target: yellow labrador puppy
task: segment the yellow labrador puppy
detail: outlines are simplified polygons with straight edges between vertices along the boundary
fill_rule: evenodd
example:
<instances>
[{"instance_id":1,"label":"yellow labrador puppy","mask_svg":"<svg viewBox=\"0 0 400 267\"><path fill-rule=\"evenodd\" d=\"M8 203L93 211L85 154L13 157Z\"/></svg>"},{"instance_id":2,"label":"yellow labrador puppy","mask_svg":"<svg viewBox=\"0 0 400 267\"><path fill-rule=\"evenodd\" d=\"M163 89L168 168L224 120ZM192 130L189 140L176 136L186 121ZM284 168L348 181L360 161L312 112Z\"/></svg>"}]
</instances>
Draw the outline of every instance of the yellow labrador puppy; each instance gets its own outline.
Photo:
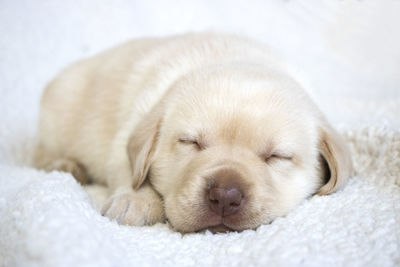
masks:
<instances>
[{"instance_id":1,"label":"yellow labrador puppy","mask_svg":"<svg viewBox=\"0 0 400 267\"><path fill-rule=\"evenodd\" d=\"M45 90L42 98L40 120L40 139L36 153L36 164L41 169L70 171L82 184L89 178L96 182L104 183L109 187L111 195L101 211L104 215L122 224L137 225L148 225L167 220L177 231L190 232L206 229L214 231L240 230L257 227L287 213L306 198L315 193L324 194L332 193L345 183L351 174L352 164L349 149L337 132L326 122L322 114L299 85L278 65L268 49L250 40L233 36L204 33L161 38L138 39L91 58L82 60L65 69Z\"/></svg>"}]
</instances>

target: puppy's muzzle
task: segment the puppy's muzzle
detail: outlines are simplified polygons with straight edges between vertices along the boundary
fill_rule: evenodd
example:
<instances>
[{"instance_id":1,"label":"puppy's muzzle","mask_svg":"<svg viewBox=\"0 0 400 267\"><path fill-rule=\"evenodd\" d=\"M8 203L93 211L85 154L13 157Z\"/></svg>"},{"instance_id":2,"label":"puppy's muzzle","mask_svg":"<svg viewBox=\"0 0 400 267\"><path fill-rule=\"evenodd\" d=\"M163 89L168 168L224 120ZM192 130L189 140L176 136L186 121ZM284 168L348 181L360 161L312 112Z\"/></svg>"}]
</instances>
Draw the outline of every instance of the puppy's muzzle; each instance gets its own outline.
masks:
<instances>
[{"instance_id":1,"label":"puppy's muzzle","mask_svg":"<svg viewBox=\"0 0 400 267\"><path fill-rule=\"evenodd\" d=\"M206 196L209 207L212 212L222 217L232 215L236 213L243 208L244 190L241 180L241 176L237 171L230 169L222 169L213 175L211 179L212 183L208 191L208 195Z\"/></svg>"}]
</instances>

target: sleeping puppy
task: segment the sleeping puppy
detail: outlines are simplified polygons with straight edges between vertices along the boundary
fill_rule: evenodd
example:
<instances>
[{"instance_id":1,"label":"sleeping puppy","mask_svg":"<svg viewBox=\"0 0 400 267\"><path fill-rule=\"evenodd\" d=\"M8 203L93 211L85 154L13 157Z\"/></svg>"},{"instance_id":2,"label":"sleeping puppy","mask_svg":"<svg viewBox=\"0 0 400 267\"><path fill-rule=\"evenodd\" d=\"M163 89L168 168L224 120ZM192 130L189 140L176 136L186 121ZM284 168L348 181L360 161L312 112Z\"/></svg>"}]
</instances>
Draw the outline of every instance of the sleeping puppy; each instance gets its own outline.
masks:
<instances>
[{"instance_id":1,"label":"sleeping puppy","mask_svg":"<svg viewBox=\"0 0 400 267\"><path fill-rule=\"evenodd\" d=\"M89 179L107 185L111 195L102 208L103 215L127 225L150 225L167 219L176 231L191 232L209 228L213 232L254 228L286 214L306 198L316 193L323 195L332 193L347 181L353 169L349 150L342 138L327 122L321 113L305 92L277 62L269 50L253 41L234 36L204 33L161 38L138 39L91 58L80 61L67 68L45 88L41 104L40 123L40 138L35 157L37 167L49 170L69 171L83 184Z\"/></svg>"}]
</instances>

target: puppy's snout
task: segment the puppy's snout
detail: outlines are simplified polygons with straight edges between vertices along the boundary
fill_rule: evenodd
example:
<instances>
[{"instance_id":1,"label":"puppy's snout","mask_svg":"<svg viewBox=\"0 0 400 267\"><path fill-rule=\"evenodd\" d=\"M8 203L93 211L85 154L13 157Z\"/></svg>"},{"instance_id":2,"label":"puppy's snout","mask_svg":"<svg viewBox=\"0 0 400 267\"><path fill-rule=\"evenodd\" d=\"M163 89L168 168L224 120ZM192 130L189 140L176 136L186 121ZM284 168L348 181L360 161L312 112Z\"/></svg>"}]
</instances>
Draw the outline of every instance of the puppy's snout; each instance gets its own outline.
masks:
<instances>
[{"instance_id":1,"label":"puppy's snout","mask_svg":"<svg viewBox=\"0 0 400 267\"><path fill-rule=\"evenodd\" d=\"M208 200L211 211L221 216L226 216L231 215L237 212L242 208L243 196L243 192L240 183L240 176L237 172L230 170L222 170L214 176L214 183L211 187L208 192Z\"/></svg>"}]
</instances>

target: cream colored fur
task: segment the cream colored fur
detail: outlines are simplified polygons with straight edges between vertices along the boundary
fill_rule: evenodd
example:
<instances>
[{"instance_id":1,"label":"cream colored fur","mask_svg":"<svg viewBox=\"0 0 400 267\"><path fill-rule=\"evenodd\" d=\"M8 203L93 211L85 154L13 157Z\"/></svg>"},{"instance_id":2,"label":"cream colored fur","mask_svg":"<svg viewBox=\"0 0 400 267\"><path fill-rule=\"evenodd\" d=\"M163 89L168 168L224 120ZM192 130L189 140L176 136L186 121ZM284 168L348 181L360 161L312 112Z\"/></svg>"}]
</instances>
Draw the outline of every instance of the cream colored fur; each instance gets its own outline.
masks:
<instances>
[{"instance_id":1,"label":"cream colored fur","mask_svg":"<svg viewBox=\"0 0 400 267\"><path fill-rule=\"evenodd\" d=\"M351 174L352 166L348 148L339 135L331 128L303 90L280 65L268 49L250 40L233 36L203 33L161 38L138 39L91 58L80 61L69 67L50 83L43 94L40 119L40 140L36 155L37 167L73 171L67 168L72 162L94 181L107 184L112 195L103 207L103 214L124 224L137 225L153 224L167 218L175 229L184 232L216 227L222 223L229 229L238 230L253 228L286 214L303 200L315 193L330 194L344 184ZM232 169L239 173L246 186L246 206L236 215L223 219L210 213L204 197L208 178L221 169ZM324 159L329 167L330 173L329 181L324 185Z\"/></svg>"}]
</instances>

